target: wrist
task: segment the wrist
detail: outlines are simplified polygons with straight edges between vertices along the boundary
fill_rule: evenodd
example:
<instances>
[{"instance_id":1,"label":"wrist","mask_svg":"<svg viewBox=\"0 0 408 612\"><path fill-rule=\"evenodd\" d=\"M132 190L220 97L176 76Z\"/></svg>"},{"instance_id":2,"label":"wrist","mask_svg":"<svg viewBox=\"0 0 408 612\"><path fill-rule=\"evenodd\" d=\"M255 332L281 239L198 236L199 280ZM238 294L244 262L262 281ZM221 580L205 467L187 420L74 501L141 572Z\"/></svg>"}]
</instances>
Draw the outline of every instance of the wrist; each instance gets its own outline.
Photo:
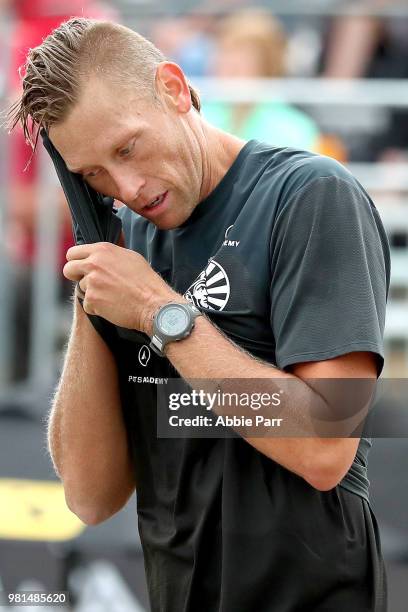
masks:
<instances>
[{"instance_id":1,"label":"wrist","mask_svg":"<svg viewBox=\"0 0 408 612\"><path fill-rule=\"evenodd\" d=\"M186 338L190 335L195 325L195 319L202 314L198 308L186 300L183 302L179 300L174 302L174 300L159 308L153 319L153 332L151 341L149 346L153 350L160 356L164 357L166 347L171 343L177 342Z\"/></svg>"},{"instance_id":2,"label":"wrist","mask_svg":"<svg viewBox=\"0 0 408 612\"><path fill-rule=\"evenodd\" d=\"M175 292L169 292L167 296L163 295L159 297L158 296L153 299L146 308L143 315L141 324L142 328L141 330L151 338L152 338L153 334L154 317L161 307L171 302L175 302L184 304L189 302L181 295Z\"/></svg>"}]
</instances>

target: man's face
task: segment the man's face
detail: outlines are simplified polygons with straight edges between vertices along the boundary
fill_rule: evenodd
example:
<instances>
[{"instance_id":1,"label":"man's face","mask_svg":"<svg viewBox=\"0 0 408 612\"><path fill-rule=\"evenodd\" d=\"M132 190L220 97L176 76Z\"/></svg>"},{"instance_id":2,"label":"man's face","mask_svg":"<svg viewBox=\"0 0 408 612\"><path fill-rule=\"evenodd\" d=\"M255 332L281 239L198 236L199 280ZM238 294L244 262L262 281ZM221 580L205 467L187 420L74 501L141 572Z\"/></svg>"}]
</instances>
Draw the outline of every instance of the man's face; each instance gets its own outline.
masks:
<instances>
[{"instance_id":1,"label":"man's face","mask_svg":"<svg viewBox=\"0 0 408 612\"><path fill-rule=\"evenodd\" d=\"M162 106L147 98L148 94L142 99L136 97L129 88L119 88L94 77L85 87L79 101L64 121L51 127L50 138L64 159L69 169L82 174L91 187L105 195L114 197L162 229L178 227L189 217L200 199L203 180L203 166L201 150L190 124L189 114L172 102L172 94L165 97L165 102ZM159 203L155 208L147 207L155 201Z\"/></svg>"}]
</instances>

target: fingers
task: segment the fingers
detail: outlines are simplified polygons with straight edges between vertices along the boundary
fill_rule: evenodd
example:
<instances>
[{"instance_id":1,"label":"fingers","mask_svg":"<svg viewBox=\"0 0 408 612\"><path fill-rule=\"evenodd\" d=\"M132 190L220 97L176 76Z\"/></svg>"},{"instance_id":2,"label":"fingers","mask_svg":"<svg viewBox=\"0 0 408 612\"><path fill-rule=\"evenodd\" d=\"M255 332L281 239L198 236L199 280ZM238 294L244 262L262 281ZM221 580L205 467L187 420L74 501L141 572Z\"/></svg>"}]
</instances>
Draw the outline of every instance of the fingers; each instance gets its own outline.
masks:
<instances>
[{"instance_id":1,"label":"fingers","mask_svg":"<svg viewBox=\"0 0 408 612\"><path fill-rule=\"evenodd\" d=\"M69 280L78 282L84 277L86 273L84 260L76 260L72 261L69 261L64 265L63 270L63 275Z\"/></svg>"},{"instance_id":2,"label":"fingers","mask_svg":"<svg viewBox=\"0 0 408 612\"><path fill-rule=\"evenodd\" d=\"M94 245L86 244L84 245L79 245L71 247L67 250L66 257L67 261L77 260L80 259L84 259L90 255L92 251L91 248Z\"/></svg>"},{"instance_id":3,"label":"fingers","mask_svg":"<svg viewBox=\"0 0 408 612\"><path fill-rule=\"evenodd\" d=\"M78 245L69 248L66 254L67 261L75 260L84 259L101 249L106 247L106 245L111 245L111 243L97 242L97 243Z\"/></svg>"},{"instance_id":4,"label":"fingers","mask_svg":"<svg viewBox=\"0 0 408 612\"><path fill-rule=\"evenodd\" d=\"M77 245L69 248L66 254L66 258L68 263L64 265L63 272L64 276L70 280L75 281L79 281L89 270L86 269L86 261L91 255L96 253L102 249L105 249L108 244L112 246L110 243L105 243L100 242L96 243L81 245Z\"/></svg>"}]
</instances>

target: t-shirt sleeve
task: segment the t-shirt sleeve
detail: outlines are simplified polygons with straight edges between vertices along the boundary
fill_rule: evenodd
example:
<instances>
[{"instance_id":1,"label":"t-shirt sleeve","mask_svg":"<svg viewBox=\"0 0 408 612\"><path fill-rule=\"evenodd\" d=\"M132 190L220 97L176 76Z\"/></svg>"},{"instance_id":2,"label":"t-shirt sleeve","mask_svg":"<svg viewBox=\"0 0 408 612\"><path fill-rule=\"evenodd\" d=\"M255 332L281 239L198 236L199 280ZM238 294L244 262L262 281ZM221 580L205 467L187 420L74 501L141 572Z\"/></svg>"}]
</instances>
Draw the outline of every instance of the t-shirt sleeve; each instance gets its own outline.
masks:
<instances>
[{"instance_id":1,"label":"t-shirt sleeve","mask_svg":"<svg viewBox=\"0 0 408 612\"><path fill-rule=\"evenodd\" d=\"M271 239L271 324L275 339L277 366L282 369L299 362L320 361L356 351L368 351L377 354L379 374L383 365L383 338L386 302L389 283L389 250L387 238L377 210L366 193L357 182L336 176L317 178L301 189L283 205L277 217Z\"/></svg>"}]
</instances>

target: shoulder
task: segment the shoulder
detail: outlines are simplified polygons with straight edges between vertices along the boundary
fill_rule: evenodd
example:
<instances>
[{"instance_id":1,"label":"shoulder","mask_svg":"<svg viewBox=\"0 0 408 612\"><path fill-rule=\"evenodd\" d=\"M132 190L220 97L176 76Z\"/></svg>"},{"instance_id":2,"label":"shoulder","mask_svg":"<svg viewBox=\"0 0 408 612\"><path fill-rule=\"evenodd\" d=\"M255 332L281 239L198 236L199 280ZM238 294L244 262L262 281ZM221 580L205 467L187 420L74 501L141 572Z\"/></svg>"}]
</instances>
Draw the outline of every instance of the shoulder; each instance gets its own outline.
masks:
<instances>
[{"instance_id":1,"label":"shoulder","mask_svg":"<svg viewBox=\"0 0 408 612\"><path fill-rule=\"evenodd\" d=\"M276 212L274 228L275 235L287 236L290 234L299 245L304 240L308 241L311 234L319 243L333 246L337 239L348 245L351 235L356 241L367 242L380 246L388 259L388 240L379 214L372 199L355 177L342 164L331 158L318 155L312 155L299 160L292 168L288 175Z\"/></svg>"},{"instance_id":2,"label":"shoulder","mask_svg":"<svg viewBox=\"0 0 408 612\"><path fill-rule=\"evenodd\" d=\"M308 150L286 146L287 147L278 147L259 140L252 140L248 145L248 153L245 160L250 164L257 165L263 170L270 170L284 174L287 180L290 178L297 178L299 185L307 183L316 178L325 177L339 177L344 179L355 180L353 176L344 165L332 158L314 153Z\"/></svg>"},{"instance_id":3,"label":"shoulder","mask_svg":"<svg viewBox=\"0 0 408 612\"><path fill-rule=\"evenodd\" d=\"M354 188L359 191L364 191L362 187L348 169L333 158L311 153L299 157L293 164L291 169L288 171L287 190L286 196L290 197L303 190L316 188L320 185L331 183L340 185L344 184Z\"/></svg>"},{"instance_id":4,"label":"shoulder","mask_svg":"<svg viewBox=\"0 0 408 612\"><path fill-rule=\"evenodd\" d=\"M356 185L358 184L357 180L345 166L333 158L313 153L299 161L296 169L304 180L307 183L320 178L334 178L340 180L347 181Z\"/></svg>"},{"instance_id":5,"label":"shoulder","mask_svg":"<svg viewBox=\"0 0 408 612\"><path fill-rule=\"evenodd\" d=\"M302 194L313 192L317 197L331 187L338 194L348 191L358 194L364 199L370 201L369 197L361 185L345 166L332 158L316 154L309 151L287 147L275 147L259 141L254 141L247 159L247 174L243 168L242 176L244 180L252 174L254 190L263 192L267 198L277 200L278 209Z\"/></svg>"},{"instance_id":6,"label":"shoulder","mask_svg":"<svg viewBox=\"0 0 408 612\"><path fill-rule=\"evenodd\" d=\"M333 158L311 153L294 155L290 165L287 170L279 204L279 209L290 207L303 206L307 200L312 207L330 209L339 208L343 211L351 207L357 207L370 211L374 205L369 195L353 174L343 165Z\"/></svg>"}]
</instances>

